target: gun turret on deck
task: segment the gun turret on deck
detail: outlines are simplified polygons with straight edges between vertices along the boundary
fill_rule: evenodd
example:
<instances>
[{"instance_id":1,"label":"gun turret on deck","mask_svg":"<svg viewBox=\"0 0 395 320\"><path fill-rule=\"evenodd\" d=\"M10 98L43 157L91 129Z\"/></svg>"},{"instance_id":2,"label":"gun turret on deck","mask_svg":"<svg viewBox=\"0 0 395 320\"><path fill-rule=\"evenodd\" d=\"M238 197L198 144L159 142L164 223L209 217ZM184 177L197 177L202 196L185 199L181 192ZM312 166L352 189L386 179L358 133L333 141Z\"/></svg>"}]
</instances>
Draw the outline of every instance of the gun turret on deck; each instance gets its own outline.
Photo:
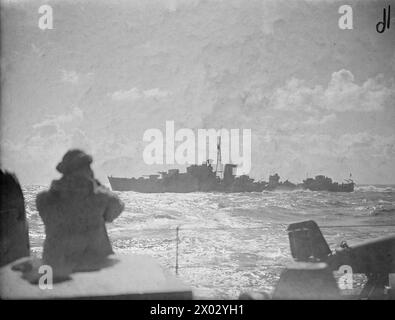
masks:
<instances>
[{"instance_id":1,"label":"gun turret on deck","mask_svg":"<svg viewBox=\"0 0 395 320\"><path fill-rule=\"evenodd\" d=\"M354 273L362 273L366 275L368 280L360 294L360 298L371 299L381 299L385 298L383 295L385 288L389 286L389 275L395 272L395 236L382 237L350 246L344 240L335 251L331 251L317 224L311 220L289 225L288 230L291 252L294 259L299 262L303 262L326 263L331 271L335 271L343 266L347 266Z\"/></svg>"}]
</instances>

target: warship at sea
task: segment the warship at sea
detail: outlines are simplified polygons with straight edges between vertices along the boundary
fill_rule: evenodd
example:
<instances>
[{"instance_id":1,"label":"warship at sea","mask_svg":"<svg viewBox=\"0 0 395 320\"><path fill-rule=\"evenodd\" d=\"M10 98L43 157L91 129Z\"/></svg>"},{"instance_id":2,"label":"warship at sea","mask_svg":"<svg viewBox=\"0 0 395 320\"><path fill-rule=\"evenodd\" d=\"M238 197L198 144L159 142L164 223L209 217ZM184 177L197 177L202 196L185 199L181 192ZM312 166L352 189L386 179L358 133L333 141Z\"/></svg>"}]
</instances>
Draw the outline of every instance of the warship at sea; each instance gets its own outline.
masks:
<instances>
[{"instance_id":1,"label":"warship at sea","mask_svg":"<svg viewBox=\"0 0 395 320\"><path fill-rule=\"evenodd\" d=\"M350 192L354 191L354 183L351 178L342 183L332 182L332 179L322 175L319 175L314 178L308 178L301 183L295 184L287 180L283 182L280 181L280 177L277 173L269 176L269 181L256 181L247 175L236 176L235 171L238 165L232 164L225 164L223 168L220 159L221 150L219 141L217 148L218 153L217 156L218 161L215 170L209 160L200 165L192 165L186 168L186 172L181 173L178 169L172 169L165 172L157 172L160 174L154 174L137 178L129 178L108 176L108 179L113 191L133 191L143 193L160 193L169 192L178 193L201 192L222 192L231 193L272 191L279 190L290 191L300 189L307 189L313 191Z\"/></svg>"}]
</instances>

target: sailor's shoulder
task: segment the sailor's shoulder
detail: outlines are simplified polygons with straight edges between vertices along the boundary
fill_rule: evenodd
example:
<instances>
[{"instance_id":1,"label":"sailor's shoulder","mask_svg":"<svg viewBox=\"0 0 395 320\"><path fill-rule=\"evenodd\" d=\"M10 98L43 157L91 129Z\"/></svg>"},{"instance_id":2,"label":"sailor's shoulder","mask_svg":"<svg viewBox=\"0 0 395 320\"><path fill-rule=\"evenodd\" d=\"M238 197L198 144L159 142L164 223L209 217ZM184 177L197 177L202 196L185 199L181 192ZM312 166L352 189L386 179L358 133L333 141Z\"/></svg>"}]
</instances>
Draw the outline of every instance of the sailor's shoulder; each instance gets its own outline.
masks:
<instances>
[{"instance_id":1,"label":"sailor's shoulder","mask_svg":"<svg viewBox=\"0 0 395 320\"><path fill-rule=\"evenodd\" d=\"M51 191L49 190L43 190L45 191L41 191L37 194L36 199L38 201L44 201L50 197L51 195Z\"/></svg>"},{"instance_id":2,"label":"sailor's shoulder","mask_svg":"<svg viewBox=\"0 0 395 320\"><path fill-rule=\"evenodd\" d=\"M42 205L51 203L56 199L56 195L58 192L59 185L61 184L61 180L53 180L49 189L48 190L44 190L39 192L36 197L36 204L39 205L43 204Z\"/></svg>"},{"instance_id":3,"label":"sailor's shoulder","mask_svg":"<svg viewBox=\"0 0 395 320\"><path fill-rule=\"evenodd\" d=\"M100 194L104 194L108 193L109 189L105 186L101 184L100 183L95 181L95 189L94 187L95 193Z\"/></svg>"}]
</instances>

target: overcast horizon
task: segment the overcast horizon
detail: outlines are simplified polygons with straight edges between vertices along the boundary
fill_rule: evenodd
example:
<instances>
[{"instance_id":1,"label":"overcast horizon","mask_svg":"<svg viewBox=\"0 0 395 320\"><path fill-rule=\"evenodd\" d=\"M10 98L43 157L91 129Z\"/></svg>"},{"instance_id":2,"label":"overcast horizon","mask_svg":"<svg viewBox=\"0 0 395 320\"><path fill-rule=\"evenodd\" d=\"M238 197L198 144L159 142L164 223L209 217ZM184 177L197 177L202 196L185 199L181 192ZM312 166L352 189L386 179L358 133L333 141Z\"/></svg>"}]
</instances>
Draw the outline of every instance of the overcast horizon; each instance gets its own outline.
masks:
<instances>
[{"instance_id":1,"label":"overcast horizon","mask_svg":"<svg viewBox=\"0 0 395 320\"><path fill-rule=\"evenodd\" d=\"M81 148L93 155L95 173L105 184L107 175L135 177L173 168L186 168L178 165L148 165L143 162L144 131L153 127L164 131L166 119L174 121L176 128L205 129L252 129L252 168L250 174L253 178L268 180L268 175L276 172L285 180L300 182L307 176L324 174L340 182L352 175L357 184L395 184L395 21L392 17L392 28L381 34L376 32L375 25L382 16L382 9L391 3L395 14L395 1L310 1L207 0L59 1L1 1L1 167L16 173L22 184L47 184L59 175L54 168L69 148ZM354 30L340 30L338 26L338 7L347 3L353 7ZM54 30L40 30L37 25L39 17L38 8L44 4L52 5Z\"/></svg>"}]
</instances>

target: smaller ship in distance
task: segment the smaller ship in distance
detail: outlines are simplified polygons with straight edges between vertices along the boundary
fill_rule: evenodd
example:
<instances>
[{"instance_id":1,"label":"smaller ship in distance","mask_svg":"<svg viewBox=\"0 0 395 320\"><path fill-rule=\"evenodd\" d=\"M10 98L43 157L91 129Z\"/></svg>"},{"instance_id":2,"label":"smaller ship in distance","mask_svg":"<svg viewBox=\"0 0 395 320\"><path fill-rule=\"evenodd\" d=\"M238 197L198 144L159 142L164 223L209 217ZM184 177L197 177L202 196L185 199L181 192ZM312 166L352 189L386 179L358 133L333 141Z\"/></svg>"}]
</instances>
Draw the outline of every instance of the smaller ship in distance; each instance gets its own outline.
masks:
<instances>
[{"instance_id":1,"label":"smaller ship in distance","mask_svg":"<svg viewBox=\"0 0 395 320\"><path fill-rule=\"evenodd\" d=\"M354 181L350 178L344 183L333 182L331 178L321 175L303 180L303 183L295 184L287 180L283 182L280 181L280 177L277 173L269 177L269 182L261 181L256 181L247 175L236 176L234 172L237 165L233 164L225 164L223 172L222 165L218 160L215 171L209 160L201 165L192 165L186 168L186 172L180 173L178 169L173 169L157 174L148 175L147 177L132 178L116 177L110 176L108 177L112 190L117 191L132 191L144 193L160 193L169 192L178 193L201 192L223 192L230 193L253 192L272 191L279 190L290 191L300 189L307 189L313 191L348 192L354 191ZM217 159L220 159L220 141L217 148Z\"/></svg>"}]
</instances>

